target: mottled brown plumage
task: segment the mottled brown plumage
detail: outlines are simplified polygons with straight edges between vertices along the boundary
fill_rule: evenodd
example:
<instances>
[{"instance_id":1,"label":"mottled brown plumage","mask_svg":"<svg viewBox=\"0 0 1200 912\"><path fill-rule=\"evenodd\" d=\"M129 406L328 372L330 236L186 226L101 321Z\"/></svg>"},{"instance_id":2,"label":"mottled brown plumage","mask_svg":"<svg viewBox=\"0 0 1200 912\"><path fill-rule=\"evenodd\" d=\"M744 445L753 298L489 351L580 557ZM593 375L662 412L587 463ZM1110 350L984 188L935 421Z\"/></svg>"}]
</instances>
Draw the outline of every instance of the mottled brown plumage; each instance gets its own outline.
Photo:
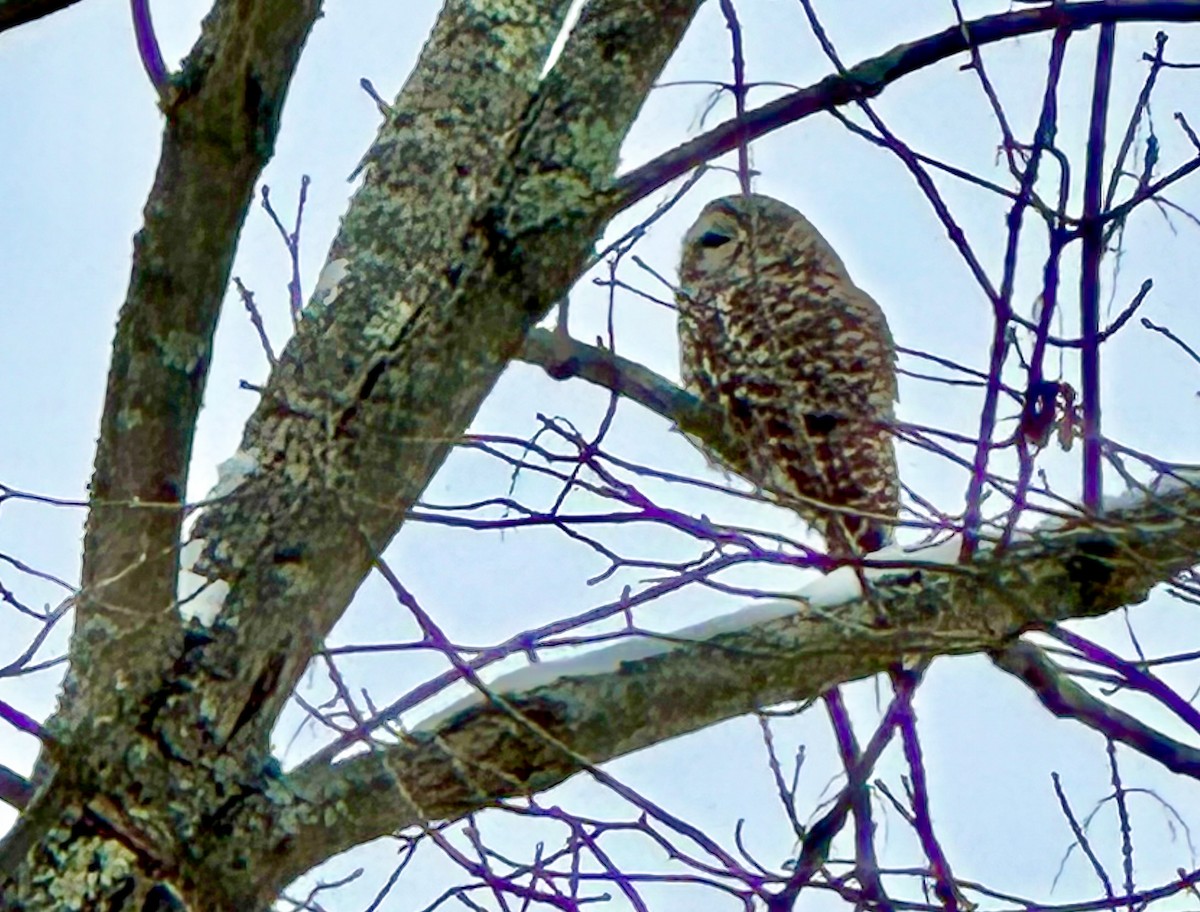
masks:
<instances>
[{"instance_id":1,"label":"mottled brown plumage","mask_svg":"<svg viewBox=\"0 0 1200 912\"><path fill-rule=\"evenodd\" d=\"M731 431L747 442L748 464L740 468L754 484L773 493L824 532L830 554L843 557L877 550L889 536L888 523L898 512L899 485L890 428L896 391L894 345L884 315L874 300L854 285L835 251L799 211L771 197L738 195L709 202L683 240L678 303L684 386L725 412Z\"/></svg>"}]
</instances>

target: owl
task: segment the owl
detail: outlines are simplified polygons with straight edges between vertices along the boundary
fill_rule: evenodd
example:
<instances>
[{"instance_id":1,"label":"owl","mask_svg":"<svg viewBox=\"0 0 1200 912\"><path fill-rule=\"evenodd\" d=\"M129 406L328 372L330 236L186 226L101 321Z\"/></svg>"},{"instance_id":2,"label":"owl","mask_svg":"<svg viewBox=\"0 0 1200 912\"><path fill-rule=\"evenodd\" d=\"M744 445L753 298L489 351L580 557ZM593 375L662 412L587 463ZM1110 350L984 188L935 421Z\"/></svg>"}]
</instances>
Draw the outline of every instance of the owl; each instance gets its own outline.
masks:
<instances>
[{"instance_id":1,"label":"owl","mask_svg":"<svg viewBox=\"0 0 1200 912\"><path fill-rule=\"evenodd\" d=\"M684 238L679 272L678 319L684 387L723 413L730 434L746 443L746 462L733 467L824 533L830 556L848 558L878 550L887 540L898 511L899 482L890 427L897 393L894 344L884 315L877 303L853 283L839 257L814 226L793 207L764 195L736 195L709 202Z\"/></svg>"}]
</instances>

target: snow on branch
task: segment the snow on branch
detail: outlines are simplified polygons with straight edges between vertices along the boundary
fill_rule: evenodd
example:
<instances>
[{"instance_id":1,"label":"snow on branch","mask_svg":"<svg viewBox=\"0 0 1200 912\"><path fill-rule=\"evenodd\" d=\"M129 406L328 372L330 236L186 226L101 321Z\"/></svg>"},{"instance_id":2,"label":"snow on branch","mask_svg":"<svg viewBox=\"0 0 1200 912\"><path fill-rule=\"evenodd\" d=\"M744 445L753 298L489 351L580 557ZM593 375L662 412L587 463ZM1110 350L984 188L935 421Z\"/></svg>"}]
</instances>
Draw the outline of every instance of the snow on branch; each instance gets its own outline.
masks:
<instances>
[{"instance_id":1,"label":"snow on branch","mask_svg":"<svg viewBox=\"0 0 1200 912\"><path fill-rule=\"evenodd\" d=\"M458 817L504 798L543 790L593 765L773 704L814 699L836 685L862 679L912 661L946 655L1006 651L1023 632L1047 628L1063 620L1096 616L1144 600L1151 589L1193 566L1200 551L1200 487L1179 482L1103 517L1054 530L1039 530L998 554L985 551L969 564L953 564L954 540L925 552L890 549L865 562L872 589L864 598L849 567L787 600L754 605L736 614L660 637L632 636L624 643L561 662L547 662L496 680L484 692L432 718L400 743L328 765L323 762L299 767L293 782L310 803L304 828L337 833L350 844L417 822Z\"/></svg>"}]
</instances>

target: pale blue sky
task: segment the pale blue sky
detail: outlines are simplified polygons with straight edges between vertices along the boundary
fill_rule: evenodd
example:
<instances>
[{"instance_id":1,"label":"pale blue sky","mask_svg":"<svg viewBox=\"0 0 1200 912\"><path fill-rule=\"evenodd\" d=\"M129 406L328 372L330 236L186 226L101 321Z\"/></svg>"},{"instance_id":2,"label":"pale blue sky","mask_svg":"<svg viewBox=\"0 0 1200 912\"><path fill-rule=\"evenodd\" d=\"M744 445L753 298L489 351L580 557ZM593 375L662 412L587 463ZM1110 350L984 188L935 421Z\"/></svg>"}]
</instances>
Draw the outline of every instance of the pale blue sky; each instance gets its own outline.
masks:
<instances>
[{"instance_id":1,"label":"pale blue sky","mask_svg":"<svg viewBox=\"0 0 1200 912\"><path fill-rule=\"evenodd\" d=\"M131 243L155 166L162 119L136 53L123 0L89 0L0 39L0 276L6 293L0 326L0 483L61 498L84 498L103 395L109 341L128 276ZM1051 798L1048 771L1060 770L1084 814L1107 790L1099 737L1042 713L1028 693L977 658L938 662L918 701L938 823L957 874L1043 899L1070 836ZM990 326L988 307L899 161L823 116L778 132L754 147L760 189L801 208L841 252L852 276L884 305L898 342L983 367ZM431 1L332 3L315 29L290 95L278 151L264 178L287 222L302 173L313 176L303 236L303 281L310 292L350 190L347 178L373 136L379 115L357 83L368 76L386 98L398 91L440 4ZM606 567L594 554L544 530L478 536L419 524L407 526L388 554L408 586L455 638L479 645L600 603L650 575L636 570L590 588L583 582ZM727 843L740 817L760 861L777 867L794 848L775 799L754 720L742 719L616 762L612 771ZM1105 428L1118 439L1166 458L1200 461L1196 366L1165 340L1132 324L1105 349ZM973 77L956 60L913 76L886 94L876 108L915 148L999 180L996 130ZM1196 343L1200 338L1194 289L1200 284L1199 229L1174 213L1174 230L1147 207L1132 219L1115 298L1118 311L1148 275L1157 283L1142 313ZM237 442L254 397L236 384L265 378L266 365L236 296L229 297L196 448L192 495L202 495ZM807 85L830 72L793 1L743 0L749 79ZM821 13L845 60L850 63L953 22L948 1L826 0ZM528 437L539 413L568 416L586 431L596 427L607 397L579 383L556 384L519 365L502 380L477 421L477 429ZM82 510L9 503L0 507L0 551L72 581L77 577ZM287 258L273 227L257 207L247 221L235 270L255 293L278 350L287 336ZM632 167L697 132L707 89L689 86L657 89L627 144L623 162ZM607 442L624 458L683 473L705 474L704 460L663 422L626 403ZM1047 42L1039 36L985 53L1015 127L1024 137L1036 112ZM672 314L629 295L616 301L617 349L670 376L677 372ZM708 3L663 80L729 79L728 37L715 2ZM805 818L838 769L823 715L812 713L780 725L779 743L807 745L800 814ZM371 580L333 638L339 644L405 639L414 632L379 581ZM899 414L905 420L973 433L979 397L905 380ZM637 253L666 276L674 270L680 236L707 199L737 189L730 176L713 175L657 224ZM975 190L943 180L938 182L994 277L998 275L1005 211ZM350 681L384 704L445 665L441 659L399 655L349 665ZM645 488L680 509L802 536L801 524L776 510L647 483ZM1200 638L1191 608L1159 598L1131 614L1148 655L1194 646ZM507 490L508 470L475 454L455 454L428 494L436 502L462 501ZM1191 154L1170 115L1179 107L1191 116L1197 76L1167 71L1153 113L1167 168ZM950 513L961 509L965 477L933 457L903 449L904 480ZM1086 124L1091 35L1074 39L1062 104L1061 143L1076 150ZM1194 861L1147 804L1138 837L1145 886ZM1145 71L1137 59L1152 46L1153 27L1121 30L1113 120L1119 131ZM173 0L153 5L165 57L172 66L190 45L207 2ZM662 601L639 620L666 631L739 605L695 589ZM660 532L624 529L605 539L631 557L680 556L694 549ZM406 882L410 892L384 908L410 909L454 882L429 851ZM546 800L599 815L629 813L605 790L577 778ZM586 341L603 332L607 296L585 280L573 296L572 330ZM1128 783L1153 787L1185 809L1196 806L1197 790L1126 754ZM0 697L40 717L53 706L53 677L0 682ZM0 581L33 604L59 601L62 592L0 566ZM491 837L511 848L537 837L507 818L483 816ZM1097 893L1084 864L1075 859L1053 901ZM1171 25L1170 58L1200 60L1199 32ZM6 731L0 738L0 760L27 770L33 745ZM875 693L867 684L849 692L864 740L875 713ZM388 869L377 868L329 908L358 909ZM1045 459L1062 491L1075 491L1076 451ZM1039 283L1041 242L1030 243L1019 298L1031 302ZM385 866L390 849L378 845L328 866L328 877L340 876L370 857ZM6 612L0 646L0 664L18 649L25 626ZM897 863L920 861L894 816L887 836ZM656 909L690 909L696 893L651 890ZM550 492L528 475L518 481L516 496L538 503ZM1174 201L1200 212L1200 181L1175 191ZM661 863L641 842L623 849L643 869ZM662 296L654 280L628 263L623 279ZM1124 646L1119 618L1086 629ZM793 591L808 577L774 571L766 584ZM968 16L1006 7L1004 3L963 2ZM610 236L646 215L645 206L618 219ZM1109 826L1100 842L1114 867L1118 851ZM730 578L747 585L764 585L762 568ZM895 786L898 764L892 755L880 768ZM294 717L280 729L282 745L294 732ZM724 101L707 124L729 115ZM783 90L761 89L751 103ZM292 751L313 742L307 730Z\"/></svg>"}]
</instances>

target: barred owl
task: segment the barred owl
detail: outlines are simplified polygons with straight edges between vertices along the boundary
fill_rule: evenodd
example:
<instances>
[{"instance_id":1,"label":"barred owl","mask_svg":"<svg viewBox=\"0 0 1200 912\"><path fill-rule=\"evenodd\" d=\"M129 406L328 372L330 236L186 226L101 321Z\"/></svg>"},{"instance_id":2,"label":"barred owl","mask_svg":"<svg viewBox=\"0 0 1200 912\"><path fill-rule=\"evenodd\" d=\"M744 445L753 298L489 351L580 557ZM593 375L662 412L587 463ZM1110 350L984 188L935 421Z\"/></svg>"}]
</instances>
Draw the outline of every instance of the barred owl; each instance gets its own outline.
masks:
<instances>
[{"instance_id":1,"label":"barred owl","mask_svg":"<svg viewBox=\"0 0 1200 912\"><path fill-rule=\"evenodd\" d=\"M729 431L747 444L746 464L735 467L753 483L774 495L823 532L830 555L846 557L878 550L889 537L889 523L898 512L899 482L890 430L896 393L895 350L886 319L874 300L854 285L837 253L802 214L780 201L761 195L738 195L709 202L685 237L679 272L678 318L684 383L689 390L722 411Z\"/></svg>"}]
</instances>

